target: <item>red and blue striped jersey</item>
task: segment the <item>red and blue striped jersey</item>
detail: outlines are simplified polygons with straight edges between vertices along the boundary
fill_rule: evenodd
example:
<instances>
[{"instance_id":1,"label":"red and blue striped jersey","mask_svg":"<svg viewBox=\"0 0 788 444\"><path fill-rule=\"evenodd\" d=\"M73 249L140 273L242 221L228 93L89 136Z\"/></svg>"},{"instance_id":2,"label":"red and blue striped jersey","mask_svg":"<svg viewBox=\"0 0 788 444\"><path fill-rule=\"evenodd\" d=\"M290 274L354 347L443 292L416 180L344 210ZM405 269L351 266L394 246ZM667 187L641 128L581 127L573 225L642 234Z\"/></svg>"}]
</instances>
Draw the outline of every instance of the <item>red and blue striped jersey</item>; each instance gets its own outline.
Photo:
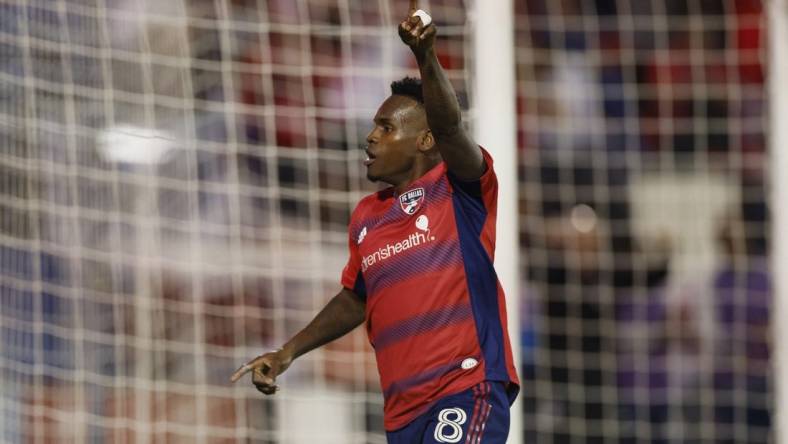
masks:
<instances>
[{"instance_id":1,"label":"red and blue striped jersey","mask_svg":"<svg viewBox=\"0 0 788 444\"><path fill-rule=\"evenodd\" d=\"M350 258L342 274L342 285L366 300L366 326L369 339L375 351L384 397L384 423L387 430L397 430L428 409L433 402L445 396L463 391L483 381L501 381L509 385L513 400L519 386L508 336L504 295L493 266L497 201L497 180L490 155L483 150L487 170L478 181L463 181L451 175L445 163L439 164L399 194L391 187L366 197L360 201L352 215L349 227Z\"/></svg>"}]
</instances>

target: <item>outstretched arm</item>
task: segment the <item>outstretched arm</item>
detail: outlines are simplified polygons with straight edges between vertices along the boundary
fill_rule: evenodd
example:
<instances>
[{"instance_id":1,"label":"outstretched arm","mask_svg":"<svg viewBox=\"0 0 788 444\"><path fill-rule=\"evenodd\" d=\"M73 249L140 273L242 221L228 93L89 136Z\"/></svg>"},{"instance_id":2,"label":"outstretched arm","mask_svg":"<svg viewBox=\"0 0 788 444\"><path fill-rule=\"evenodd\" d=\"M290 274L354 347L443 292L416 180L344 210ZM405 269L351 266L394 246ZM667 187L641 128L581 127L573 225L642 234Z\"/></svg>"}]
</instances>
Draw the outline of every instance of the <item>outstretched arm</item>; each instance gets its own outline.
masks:
<instances>
[{"instance_id":1,"label":"outstretched arm","mask_svg":"<svg viewBox=\"0 0 788 444\"><path fill-rule=\"evenodd\" d=\"M399 34L404 43L410 47L418 63L421 76L422 88L428 124L442 157L451 172L460 178L468 180L478 179L485 171L485 165L480 148L468 135L462 125L460 107L454 90L439 62L434 49L434 45L437 29L434 23L425 26L419 17L412 16L418 10L418 0L410 0L409 16L399 25Z\"/></svg>"},{"instance_id":2,"label":"outstretched arm","mask_svg":"<svg viewBox=\"0 0 788 444\"><path fill-rule=\"evenodd\" d=\"M307 326L292 338L280 349L257 357L243 365L231 376L231 382L235 382L248 372L252 372L252 381L259 391L268 395L275 393L278 389L275 383L276 377L285 371L296 358L312 350L330 342L346 334L362 323L365 317L365 303L351 290L343 288L315 317Z\"/></svg>"}]
</instances>

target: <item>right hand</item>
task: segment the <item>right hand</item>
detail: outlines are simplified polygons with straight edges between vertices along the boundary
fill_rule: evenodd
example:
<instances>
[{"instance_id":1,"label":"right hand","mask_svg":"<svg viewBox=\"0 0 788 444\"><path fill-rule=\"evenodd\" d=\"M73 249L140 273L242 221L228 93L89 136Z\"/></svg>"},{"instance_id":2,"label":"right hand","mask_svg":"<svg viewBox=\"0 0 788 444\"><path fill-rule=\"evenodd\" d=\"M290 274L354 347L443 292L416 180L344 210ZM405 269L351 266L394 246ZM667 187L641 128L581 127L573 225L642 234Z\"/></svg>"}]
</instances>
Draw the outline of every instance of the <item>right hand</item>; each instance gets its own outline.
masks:
<instances>
[{"instance_id":1,"label":"right hand","mask_svg":"<svg viewBox=\"0 0 788 444\"><path fill-rule=\"evenodd\" d=\"M425 27L419 17L413 15L418 9L418 0L410 0L408 16L401 22L398 29L401 40L417 55L422 55L433 48L437 31L434 22Z\"/></svg>"},{"instance_id":2,"label":"right hand","mask_svg":"<svg viewBox=\"0 0 788 444\"><path fill-rule=\"evenodd\" d=\"M252 372L252 382L258 390L264 394L269 395L275 394L279 389L275 382L277 377L289 367L292 361L292 357L282 349L264 354L255 358L243 365L237 370L233 374L229 380L234 383L247 373Z\"/></svg>"}]
</instances>

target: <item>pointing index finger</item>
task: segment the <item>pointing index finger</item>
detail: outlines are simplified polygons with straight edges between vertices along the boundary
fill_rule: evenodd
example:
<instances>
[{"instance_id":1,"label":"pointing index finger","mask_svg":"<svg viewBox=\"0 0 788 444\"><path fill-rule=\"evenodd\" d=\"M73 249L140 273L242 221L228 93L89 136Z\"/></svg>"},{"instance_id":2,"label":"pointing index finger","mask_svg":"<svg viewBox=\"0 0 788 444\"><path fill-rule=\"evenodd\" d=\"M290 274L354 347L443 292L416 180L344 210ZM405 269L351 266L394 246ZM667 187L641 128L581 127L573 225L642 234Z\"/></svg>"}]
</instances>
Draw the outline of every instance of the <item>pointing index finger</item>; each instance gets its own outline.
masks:
<instances>
[{"instance_id":1,"label":"pointing index finger","mask_svg":"<svg viewBox=\"0 0 788 444\"><path fill-rule=\"evenodd\" d=\"M254 368L252 364L251 363L247 363L247 364L242 365L239 369L234 372L230 379L231 382L234 383L244 375L250 371Z\"/></svg>"},{"instance_id":2,"label":"pointing index finger","mask_svg":"<svg viewBox=\"0 0 788 444\"><path fill-rule=\"evenodd\" d=\"M409 3L409 16L412 16L418 9L418 0L410 0Z\"/></svg>"}]
</instances>

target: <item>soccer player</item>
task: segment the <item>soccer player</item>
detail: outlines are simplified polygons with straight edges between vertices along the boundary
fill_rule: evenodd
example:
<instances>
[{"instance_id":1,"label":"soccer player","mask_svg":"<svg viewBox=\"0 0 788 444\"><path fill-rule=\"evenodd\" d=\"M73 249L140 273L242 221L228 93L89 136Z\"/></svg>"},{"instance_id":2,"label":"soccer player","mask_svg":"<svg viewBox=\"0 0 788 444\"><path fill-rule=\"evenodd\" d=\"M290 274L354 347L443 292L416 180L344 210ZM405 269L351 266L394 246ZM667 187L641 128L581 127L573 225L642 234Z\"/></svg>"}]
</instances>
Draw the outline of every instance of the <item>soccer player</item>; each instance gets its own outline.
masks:
<instances>
[{"instance_id":1,"label":"soccer player","mask_svg":"<svg viewBox=\"0 0 788 444\"><path fill-rule=\"evenodd\" d=\"M352 215L349 227L350 258L341 276L342 289L305 328L277 350L258 357L241 366L230 378L234 382L249 371L258 390L269 395L277 392L276 378L289 367L294 359L347 333L364 322L376 356L384 398L384 423L389 443L505 443L509 427L509 409L519 389L507 331L504 296L493 267L497 197L497 182L490 155L472 141L462 126L460 108L454 92L436 56L434 46L437 29L418 8L417 0L411 0L409 15L399 26L399 36L411 49L418 63L422 80L407 78L391 84L392 94L381 105L374 118L374 127L367 137L367 179L392 185L361 200Z\"/></svg>"}]
</instances>

